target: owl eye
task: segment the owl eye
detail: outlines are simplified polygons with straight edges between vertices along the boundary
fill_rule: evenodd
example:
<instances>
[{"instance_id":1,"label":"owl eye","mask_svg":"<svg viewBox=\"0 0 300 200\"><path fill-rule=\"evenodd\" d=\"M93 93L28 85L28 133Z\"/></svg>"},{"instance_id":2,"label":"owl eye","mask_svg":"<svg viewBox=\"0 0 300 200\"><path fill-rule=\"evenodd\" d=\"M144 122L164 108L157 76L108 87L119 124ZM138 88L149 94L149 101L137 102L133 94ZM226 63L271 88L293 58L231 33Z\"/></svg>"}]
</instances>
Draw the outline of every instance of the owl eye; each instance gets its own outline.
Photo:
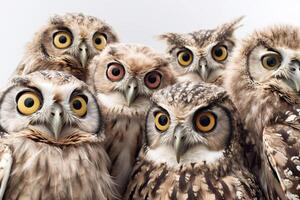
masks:
<instances>
[{"instance_id":1,"label":"owl eye","mask_svg":"<svg viewBox=\"0 0 300 200\"><path fill-rule=\"evenodd\" d=\"M144 79L145 85L150 89L155 89L159 87L160 86L161 80L162 75L158 72L157 71L154 71L147 73Z\"/></svg>"},{"instance_id":2,"label":"owl eye","mask_svg":"<svg viewBox=\"0 0 300 200\"><path fill-rule=\"evenodd\" d=\"M106 35L97 32L97 33L94 34L93 38L93 42L94 46L97 50L101 50L105 48L107 45L107 39Z\"/></svg>"},{"instance_id":3,"label":"owl eye","mask_svg":"<svg viewBox=\"0 0 300 200\"><path fill-rule=\"evenodd\" d=\"M277 53L269 53L271 54L267 54L262 57L261 62L264 68L265 68L269 70L275 69L279 67L281 63L281 56Z\"/></svg>"},{"instance_id":4,"label":"owl eye","mask_svg":"<svg viewBox=\"0 0 300 200\"><path fill-rule=\"evenodd\" d=\"M110 63L108 66L106 74L107 74L107 78L112 81L115 82L115 81L119 81L123 78L125 74L125 70L123 66L121 64L117 63Z\"/></svg>"},{"instance_id":5,"label":"owl eye","mask_svg":"<svg viewBox=\"0 0 300 200\"><path fill-rule=\"evenodd\" d=\"M191 51L187 49L185 49L183 50L178 52L177 57L178 62L182 67L186 67L190 65L192 63L193 59L193 55Z\"/></svg>"},{"instance_id":6,"label":"owl eye","mask_svg":"<svg viewBox=\"0 0 300 200\"><path fill-rule=\"evenodd\" d=\"M36 94L32 92L26 92L22 94L21 95L17 101L17 108L20 113L24 115L30 115L38 111L41 106L41 102L39 96Z\"/></svg>"},{"instance_id":7,"label":"owl eye","mask_svg":"<svg viewBox=\"0 0 300 200\"><path fill-rule=\"evenodd\" d=\"M162 112L159 112L155 114L155 126L159 131L163 132L167 130L169 128L170 124L170 120L168 115Z\"/></svg>"},{"instance_id":8,"label":"owl eye","mask_svg":"<svg viewBox=\"0 0 300 200\"><path fill-rule=\"evenodd\" d=\"M221 62L227 59L228 55L227 47L224 45L217 45L213 47L212 52L212 56L215 61L220 62Z\"/></svg>"},{"instance_id":9,"label":"owl eye","mask_svg":"<svg viewBox=\"0 0 300 200\"><path fill-rule=\"evenodd\" d=\"M199 112L195 114L194 119L194 125L197 130L204 133L207 133L214 129L214 128L216 124L216 115L214 113L207 111L209 112Z\"/></svg>"},{"instance_id":10,"label":"owl eye","mask_svg":"<svg viewBox=\"0 0 300 200\"><path fill-rule=\"evenodd\" d=\"M53 42L55 47L59 49L64 49L69 47L70 45L71 47L72 41L72 36L69 32L65 31L60 31L56 33L55 32Z\"/></svg>"},{"instance_id":11,"label":"owl eye","mask_svg":"<svg viewBox=\"0 0 300 200\"><path fill-rule=\"evenodd\" d=\"M82 117L86 115L87 111L87 98L84 96L77 96L75 97L71 100L71 101L70 105L72 110L78 117Z\"/></svg>"}]
</instances>

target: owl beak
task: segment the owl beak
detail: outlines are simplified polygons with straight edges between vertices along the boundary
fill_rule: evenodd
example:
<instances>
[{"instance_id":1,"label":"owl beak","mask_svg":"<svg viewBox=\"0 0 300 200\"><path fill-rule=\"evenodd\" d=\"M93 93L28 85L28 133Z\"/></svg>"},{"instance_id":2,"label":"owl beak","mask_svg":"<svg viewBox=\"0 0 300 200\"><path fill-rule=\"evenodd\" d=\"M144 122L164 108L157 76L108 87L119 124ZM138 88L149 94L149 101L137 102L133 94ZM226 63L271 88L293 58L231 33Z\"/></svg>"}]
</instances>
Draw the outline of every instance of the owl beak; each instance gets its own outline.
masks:
<instances>
[{"instance_id":1,"label":"owl beak","mask_svg":"<svg viewBox=\"0 0 300 200\"><path fill-rule=\"evenodd\" d=\"M183 136L182 132L182 128L176 128L174 135L174 148L175 150L177 163L180 163L180 159L183 154L185 151L185 146L184 144L185 136Z\"/></svg>"},{"instance_id":2,"label":"owl beak","mask_svg":"<svg viewBox=\"0 0 300 200\"><path fill-rule=\"evenodd\" d=\"M85 68L87 64L88 56L88 48L85 42L82 42L79 47L79 56L82 67Z\"/></svg>"},{"instance_id":3,"label":"owl beak","mask_svg":"<svg viewBox=\"0 0 300 200\"><path fill-rule=\"evenodd\" d=\"M295 70L291 78L295 86L297 92L299 92L300 90L300 70L298 66L292 69L296 69Z\"/></svg>"},{"instance_id":4,"label":"owl beak","mask_svg":"<svg viewBox=\"0 0 300 200\"><path fill-rule=\"evenodd\" d=\"M52 132L57 141L60 135L63 127L64 126L63 111L61 106L57 104L54 104L51 110L51 113L49 123L49 128Z\"/></svg>"},{"instance_id":5,"label":"owl beak","mask_svg":"<svg viewBox=\"0 0 300 200\"><path fill-rule=\"evenodd\" d=\"M207 81L209 75L211 71L207 64L207 61L205 59L201 59L199 62L199 65L198 72L203 81Z\"/></svg>"},{"instance_id":6,"label":"owl beak","mask_svg":"<svg viewBox=\"0 0 300 200\"><path fill-rule=\"evenodd\" d=\"M130 106L134 101L138 95L138 83L136 79L132 79L128 84L125 91L125 96L128 106Z\"/></svg>"}]
</instances>

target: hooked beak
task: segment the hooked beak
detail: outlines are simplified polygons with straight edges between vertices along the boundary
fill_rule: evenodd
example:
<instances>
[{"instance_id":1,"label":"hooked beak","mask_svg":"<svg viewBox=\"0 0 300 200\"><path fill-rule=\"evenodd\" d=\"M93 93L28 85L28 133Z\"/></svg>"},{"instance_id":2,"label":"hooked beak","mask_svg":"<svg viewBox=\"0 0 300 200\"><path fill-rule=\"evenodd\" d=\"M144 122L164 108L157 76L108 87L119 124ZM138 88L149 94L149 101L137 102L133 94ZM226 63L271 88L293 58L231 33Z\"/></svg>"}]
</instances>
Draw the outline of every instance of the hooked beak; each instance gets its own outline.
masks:
<instances>
[{"instance_id":1,"label":"hooked beak","mask_svg":"<svg viewBox=\"0 0 300 200\"><path fill-rule=\"evenodd\" d=\"M133 80L130 80L126 88L125 93L125 95L124 93L128 106L130 106L132 104L138 95L138 84L136 79L131 79Z\"/></svg>"},{"instance_id":2,"label":"hooked beak","mask_svg":"<svg viewBox=\"0 0 300 200\"><path fill-rule=\"evenodd\" d=\"M199 65L198 72L203 81L207 81L209 75L211 70L209 69L207 65L207 61L204 59L203 59L199 61Z\"/></svg>"},{"instance_id":3,"label":"hooked beak","mask_svg":"<svg viewBox=\"0 0 300 200\"><path fill-rule=\"evenodd\" d=\"M174 134L174 148L175 150L177 163L181 162L180 161L181 156L183 155L185 151L185 147L184 143L185 137L182 133L182 128L176 128Z\"/></svg>"},{"instance_id":4,"label":"hooked beak","mask_svg":"<svg viewBox=\"0 0 300 200\"><path fill-rule=\"evenodd\" d=\"M60 105L56 104L54 104L51 110L51 113L49 123L49 128L52 133L57 141L61 133L62 129L64 125L64 120L62 107Z\"/></svg>"},{"instance_id":5,"label":"hooked beak","mask_svg":"<svg viewBox=\"0 0 300 200\"><path fill-rule=\"evenodd\" d=\"M79 57L82 67L85 68L87 64L88 56L88 48L85 42L82 42L79 47Z\"/></svg>"},{"instance_id":6,"label":"hooked beak","mask_svg":"<svg viewBox=\"0 0 300 200\"><path fill-rule=\"evenodd\" d=\"M300 90L300 71L299 67L294 68L295 70L292 76L292 78L291 78L295 86L296 91L299 92Z\"/></svg>"}]
</instances>

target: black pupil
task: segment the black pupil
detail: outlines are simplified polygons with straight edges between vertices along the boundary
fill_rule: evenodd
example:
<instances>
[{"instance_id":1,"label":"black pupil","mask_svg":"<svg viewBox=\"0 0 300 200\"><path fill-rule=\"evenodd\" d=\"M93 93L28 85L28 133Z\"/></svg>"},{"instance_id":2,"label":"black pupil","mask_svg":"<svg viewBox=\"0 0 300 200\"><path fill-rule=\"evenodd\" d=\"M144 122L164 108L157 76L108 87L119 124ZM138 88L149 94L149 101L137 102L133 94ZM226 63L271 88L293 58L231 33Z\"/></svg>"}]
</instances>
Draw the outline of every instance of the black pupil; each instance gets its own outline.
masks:
<instances>
[{"instance_id":1,"label":"black pupil","mask_svg":"<svg viewBox=\"0 0 300 200\"><path fill-rule=\"evenodd\" d=\"M73 108L77 110L80 110L82 108L82 104L81 101L77 100L76 99L73 103Z\"/></svg>"},{"instance_id":2,"label":"black pupil","mask_svg":"<svg viewBox=\"0 0 300 200\"><path fill-rule=\"evenodd\" d=\"M218 57L221 57L223 54L223 50L221 48L217 48L215 51L215 55Z\"/></svg>"},{"instance_id":3,"label":"black pupil","mask_svg":"<svg viewBox=\"0 0 300 200\"><path fill-rule=\"evenodd\" d=\"M190 54L188 52L184 52L186 53L183 53L182 58L183 61L188 62L190 59Z\"/></svg>"},{"instance_id":4,"label":"black pupil","mask_svg":"<svg viewBox=\"0 0 300 200\"><path fill-rule=\"evenodd\" d=\"M26 98L24 102L24 104L27 108L31 108L34 104L34 100L33 99L29 97L30 98Z\"/></svg>"},{"instance_id":5,"label":"black pupil","mask_svg":"<svg viewBox=\"0 0 300 200\"><path fill-rule=\"evenodd\" d=\"M159 124L163 126L165 126L168 122L168 117L165 115L161 115L158 120Z\"/></svg>"},{"instance_id":6,"label":"black pupil","mask_svg":"<svg viewBox=\"0 0 300 200\"><path fill-rule=\"evenodd\" d=\"M150 74L148 77L148 82L152 83L152 84L156 82L157 79L155 74Z\"/></svg>"},{"instance_id":7,"label":"black pupil","mask_svg":"<svg viewBox=\"0 0 300 200\"><path fill-rule=\"evenodd\" d=\"M100 45L102 41L101 40L100 38L96 38L95 40L95 44Z\"/></svg>"},{"instance_id":8,"label":"black pupil","mask_svg":"<svg viewBox=\"0 0 300 200\"><path fill-rule=\"evenodd\" d=\"M118 68L113 68L112 70L112 74L115 76L119 76L120 74L120 69Z\"/></svg>"},{"instance_id":9,"label":"black pupil","mask_svg":"<svg viewBox=\"0 0 300 200\"><path fill-rule=\"evenodd\" d=\"M207 127L210 123L210 118L207 116L201 116L200 119L200 124L205 127Z\"/></svg>"},{"instance_id":10,"label":"black pupil","mask_svg":"<svg viewBox=\"0 0 300 200\"><path fill-rule=\"evenodd\" d=\"M59 38L59 42L63 44L67 42L67 40L66 36L60 36Z\"/></svg>"},{"instance_id":11,"label":"black pupil","mask_svg":"<svg viewBox=\"0 0 300 200\"><path fill-rule=\"evenodd\" d=\"M266 60L268 66L273 67L277 64L277 62L276 58L272 56L272 57L267 58L267 62Z\"/></svg>"}]
</instances>

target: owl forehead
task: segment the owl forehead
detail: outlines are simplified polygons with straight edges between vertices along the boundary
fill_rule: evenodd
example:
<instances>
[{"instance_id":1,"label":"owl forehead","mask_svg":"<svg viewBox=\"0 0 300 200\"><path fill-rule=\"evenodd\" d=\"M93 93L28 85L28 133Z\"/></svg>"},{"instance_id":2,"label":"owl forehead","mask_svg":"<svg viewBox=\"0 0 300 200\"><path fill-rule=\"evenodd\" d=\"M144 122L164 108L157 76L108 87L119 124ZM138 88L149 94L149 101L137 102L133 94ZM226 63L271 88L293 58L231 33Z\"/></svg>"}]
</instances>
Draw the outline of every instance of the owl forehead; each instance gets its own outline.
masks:
<instances>
[{"instance_id":1,"label":"owl forehead","mask_svg":"<svg viewBox=\"0 0 300 200\"><path fill-rule=\"evenodd\" d=\"M159 105L168 105L176 110L177 108L180 113L180 110L185 109L190 110L196 107L207 106L212 104L217 101L221 101L223 99L227 97L225 90L219 87L212 85L213 84L201 83L184 82L182 83L178 83L172 86L166 88L154 93L152 97L153 102Z\"/></svg>"}]
</instances>

